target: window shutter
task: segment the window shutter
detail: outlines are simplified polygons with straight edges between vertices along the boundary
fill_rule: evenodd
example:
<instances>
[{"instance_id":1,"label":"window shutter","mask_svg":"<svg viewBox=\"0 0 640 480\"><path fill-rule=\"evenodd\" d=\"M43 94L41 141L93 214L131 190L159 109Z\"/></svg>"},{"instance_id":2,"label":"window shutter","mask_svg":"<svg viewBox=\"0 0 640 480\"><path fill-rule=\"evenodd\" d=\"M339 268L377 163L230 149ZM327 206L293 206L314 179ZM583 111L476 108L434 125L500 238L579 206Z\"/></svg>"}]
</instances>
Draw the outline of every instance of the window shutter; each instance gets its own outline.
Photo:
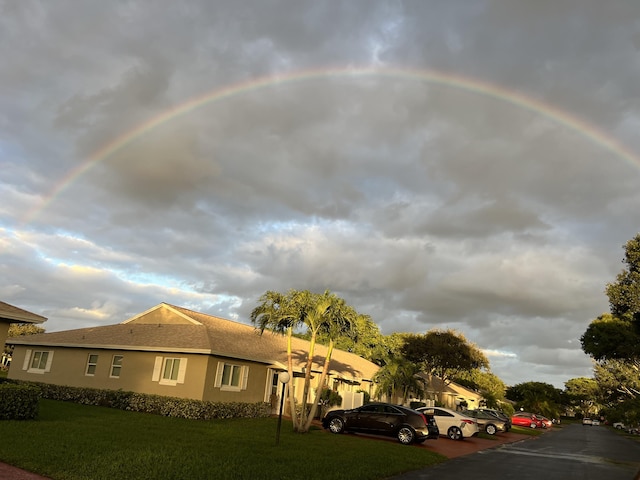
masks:
<instances>
[{"instance_id":1,"label":"window shutter","mask_svg":"<svg viewBox=\"0 0 640 480\"><path fill-rule=\"evenodd\" d=\"M243 366L242 369L242 381L241 388L242 390L246 390L247 386L248 378L249 367L247 366Z\"/></svg>"},{"instance_id":2,"label":"window shutter","mask_svg":"<svg viewBox=\"0 0 640 480\"><path fill-rule=\"evenodd\" d=\"M177 383L184 383L185 376L187 364L187 358L180 358L179 370L178 374Z\"/></svg>"},{"instance_id":3,"label":"window shutter","mask_svg":"<svg viewBox=\"0 0 640 480\"><path fill-rule=\"evenodd\" d=\"M45 368L45 372L49 372L51 368L53 356L54 356L54 351L49 351L48 353L47 362Z\"/></svg>"},{"instance_id":4,"label":"window shutter","mask_svg":"<svg viewBox=\"0 0 640 480\"><path fill-rule=\"evenodd\" d=\"M221 387L224 367L224 363L222 362L218 362L215 380L214 385L214 387Z\"/></svg>"},{"instance_id":5,"label":"window shutter","mask_svg":"<svg viewBox=\"0 0 640 480\"><path fill-rule=\"evenodd\" d=\"M31 349L27 349L26 351L25 358L24 360L22 369L25 370L26 370L29 368L29 364L31 359L32 350Z\"/></svg>"},{"instance_id":6,"label":"window shutter","mask_svg":"<svg viewBox=\"0 0 640 480\"><path fill-rule=\"evenodd\" d=\"M159 356L158 355L155 359L155 363L152 377L152 381L159 381L160 377L160 373L162 366L163 361L163 357Z\"/></svg>"}]
</instances>

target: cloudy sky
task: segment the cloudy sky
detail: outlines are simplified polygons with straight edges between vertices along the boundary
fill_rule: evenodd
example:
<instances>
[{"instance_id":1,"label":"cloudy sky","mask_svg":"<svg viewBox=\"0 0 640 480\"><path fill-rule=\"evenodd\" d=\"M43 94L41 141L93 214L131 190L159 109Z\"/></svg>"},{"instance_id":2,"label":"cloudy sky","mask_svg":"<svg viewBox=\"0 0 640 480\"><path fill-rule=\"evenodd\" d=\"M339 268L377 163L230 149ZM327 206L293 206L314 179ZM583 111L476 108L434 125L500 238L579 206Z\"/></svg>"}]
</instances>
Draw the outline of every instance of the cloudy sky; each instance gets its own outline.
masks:
<instances>
[{"instance_id":1,"label":"cloudy sky","mask_svg":"<svg viewBox=\"0 0 640 480\"><path fill-rule=\"evenodd\" d=\"M636 1L300 1L104 1L0 1L0 300L48 317L47 331L118 323L163 301L244 322L265 290L330 290L373 319L385 334L455 328L488 353L493 371L508 384L539 380L561 387L570 377L591 376L591 360L581 352L579 338L591 320L609 309L604 289L622 268L623 245L640 230L640 3Z\"/></svg>"}]
</instances>

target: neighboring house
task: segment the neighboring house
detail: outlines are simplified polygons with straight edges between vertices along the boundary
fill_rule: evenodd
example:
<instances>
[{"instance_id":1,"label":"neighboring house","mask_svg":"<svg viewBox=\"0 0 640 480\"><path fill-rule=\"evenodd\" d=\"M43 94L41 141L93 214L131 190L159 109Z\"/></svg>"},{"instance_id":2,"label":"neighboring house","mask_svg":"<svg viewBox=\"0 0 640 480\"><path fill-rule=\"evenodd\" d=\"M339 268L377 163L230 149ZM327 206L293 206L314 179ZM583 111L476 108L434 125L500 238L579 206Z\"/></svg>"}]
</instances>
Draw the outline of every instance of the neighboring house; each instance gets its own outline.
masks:
<instances>
[{"instance_id":1,"label":"neighboring house","mask_svg":"<svg viewBox=\"0 0 640 480\"><path fill-rule=\"evenodd\" d=\"M162 303L119 324L11 338L8 342L15 346L9 378L80 387L112 389L220 402L271 402L275 410L281 391L278 382L278 373L287 370L286 337L266 331L262 335L252 326ZM376 365L352 353L334 349L327 384L345 396L361 389L371 394L372 378L378 369ZM294 379L288 385L301 399L303 378L309 342L293 337ZM312 388L316 388L327 348L316 344L312 373Z\"/></svg>"},{"instance_id":2,"label":"neighboring house","mask_svg":"<svg viewBox=\"0 0 640 480\"><path fill-rule=\"evenodd\" d=\"M484 399L481 394L478 393L454 382L445 383L438 377L423 373L419 375L426 386L425 391L424 398L418 400L425 401L431 406L437 401L442 403L444 407L455 410L459 409L463 409L465 402L468 409L475 409L479 407Z\"/></svg>"},{"instance_id":3,"label":"neighboring house","mask_svg":"<svg viewBox=\"0 0 640 480\"><path fill-rule=\"evenodd\" d=\"M0 302L0 345L4 346L6 341L9 328L9 325L13 323L21 323L40 324L45 322L47 318L30 312L1 301Z\"/></svg>"}]
</instances>

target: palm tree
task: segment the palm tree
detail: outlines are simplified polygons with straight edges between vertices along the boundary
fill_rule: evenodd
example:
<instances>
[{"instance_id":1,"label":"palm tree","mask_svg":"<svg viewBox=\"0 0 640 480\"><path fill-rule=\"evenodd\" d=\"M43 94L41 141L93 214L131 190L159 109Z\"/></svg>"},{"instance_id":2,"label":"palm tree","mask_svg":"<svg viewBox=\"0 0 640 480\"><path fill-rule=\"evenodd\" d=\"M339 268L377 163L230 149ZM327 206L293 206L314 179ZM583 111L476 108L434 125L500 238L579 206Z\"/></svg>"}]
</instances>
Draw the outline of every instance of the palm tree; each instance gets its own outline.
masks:
<instances>
[{"instance_id":1,"label":"palm tree","mask_svg":"<svg viewBox=\"0 0 640 480\"><path fill-rule=\"evenodd\" d=\"M289 374L289 378L293 379L293 372L292 349L291 341L294 329L302 323L302 312L299 311L299 303L295 301L295 296L292 290L286 295L273 291L267 291L259 299L260 303L252 312L250 317L253 324L255 324L262 334L266 328L276 334L286 335L287 339L287 369ZM289 387L289 398L294 431L298 431L300 427L296 414L294 390Z\"/></svg>"},{"instance_id":2,"label":"palm tree","mask_svg":"<svg viewBox=\"0 0 640 480\"><path fill-rule=\"evenodd\" d=\"M383 395L387 396L390 401L395 401L398 397L402 397L402 403L406 403L410 394L420 397L424 394L424 389L421 381L417 375L420 371L419 367L415 364L401 358L395 358L379 369L373 379L376 385L376 397L380 398Z\"/></svg>"},{"instance_id":3,"label":"palm tree","mask_svg":"<svg viewBox=\"0 0 640 480\"><path fill-rule=\"evenodd\" d=\"M309 349L306 361L304 384L302 396L302 409L297 417L293 389L289 389L289 398L291 406L294 430L303 433L309 430L317 409L317 404L328 372L335 339L339 336L347 335L354 329L355 321L358 315L353 308L346 305L344 301L328 291L321 294L314 294L308 291L291 290L285 295L270 290L260 297L260 304L251 312L251 320L262 333L266 328L276 333L287 335L287 367L291 378L293 378L293 369L291 339L295 328L305 327L309 338ZM329 345L325 356L322 373L319 382L315 400L309 413L306 408L310 390L313 361L317 339L320 334L329 339Z\"/></svg>"},{"instance_id":4,"label":"palm tree","mask_svg":"<svg viewBox=\"0 0 640 480\"><path fill-rule=\"evenodd\" d=\"M320 398L326 379L329 369L332 354L335 347L335 342L337 338L353 335L356 330L357 321L360 316L356 312L352 307L346 305L343 299L339 298L325 290L323 295L319 296L316 311L322 313L317 322L317 330L311 334L314 342L318 333L322 333L328 340L327 352L324 359L322 372L318 384L315 398L305 425L305 432L310 429L312 421L315 416Z\"/></svg>"}]
</instances>

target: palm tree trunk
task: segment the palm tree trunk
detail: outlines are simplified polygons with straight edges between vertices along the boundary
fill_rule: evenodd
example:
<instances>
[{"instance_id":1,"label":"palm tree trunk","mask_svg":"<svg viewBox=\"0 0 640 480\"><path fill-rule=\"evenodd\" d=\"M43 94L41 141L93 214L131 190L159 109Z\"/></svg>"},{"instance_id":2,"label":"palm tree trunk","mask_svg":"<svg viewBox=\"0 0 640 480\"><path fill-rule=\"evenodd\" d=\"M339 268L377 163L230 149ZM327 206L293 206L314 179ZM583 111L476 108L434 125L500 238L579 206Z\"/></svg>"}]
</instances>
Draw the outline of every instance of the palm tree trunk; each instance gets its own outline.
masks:
<instances>
[{"instance_id":1,"label":"palm tree trunk","mask_svg":"<svg viewBox=\"0 0 640 480\"><path fill-rule=\"evenodd\" d=\"M290 326L287 330L287 367L289 375L290 380L288 389L291 413L294 433L300 430L300 424L296 415L295 402L295 398L293 385L294 379L293 372L292 349L292 341L291 343L293 329Z\"/></svg>"},{"instance_id":2,"label":"palm tree trunk","mask_svg":"<svg viewBox=\"0 0 640 480\"><path fill-rule=\"evenodd\" d=\"M300 431L305 432L309 430L303 427L307 422L307 413L306 408L309 394L314 353L316 338L316 331L313 329L310 340L310 343L305 372L304 386L302 398L302 407L300 417L300 425L303 429Z\"/></svg>"},{"instance_id":3,"label":"palm tree trunk","mask_svg":"<svg viewBox=\"0 0 640 480\"><path fill-rule=\"evenodd\" d=\"M317 389L315 399L311 407L311 409L305 425L304 432L308 432L310 428L317 411L317 407L322 391L329 368L332 353L334 346L334 341L330 339L327 354L325 358L323 368Z\"/></svg>"}]
</instances>

